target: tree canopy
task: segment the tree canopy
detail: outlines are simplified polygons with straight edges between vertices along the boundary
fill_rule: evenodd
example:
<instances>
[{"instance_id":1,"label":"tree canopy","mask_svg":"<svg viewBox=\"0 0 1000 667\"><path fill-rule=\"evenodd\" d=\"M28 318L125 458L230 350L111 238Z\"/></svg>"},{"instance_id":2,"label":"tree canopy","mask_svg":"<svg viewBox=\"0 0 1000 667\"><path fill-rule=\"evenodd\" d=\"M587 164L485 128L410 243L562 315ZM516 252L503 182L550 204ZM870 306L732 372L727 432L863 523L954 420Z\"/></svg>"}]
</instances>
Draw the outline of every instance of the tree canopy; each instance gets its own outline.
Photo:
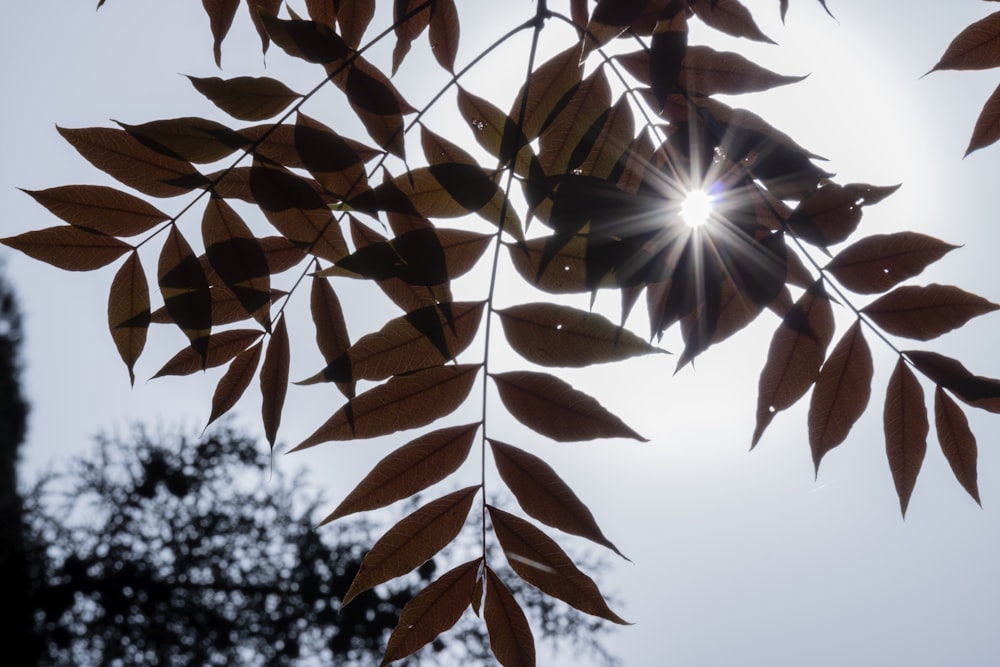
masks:
<instances>
[{"instance_id":1,"label":"tree canopy","mask_svg":"<svg viewBox=\"0 0 1000 667\"><path fill-rule=\"evenodd\" d=\"M408 656L450 627L469 605L484 616L494 654L504 665L533 663L532 631L486 553L495 538L517 576L583 611L616 623L624 621L538 522L618 550L581 500L527 442L504 443L495 424L506 413L539 436L560 442L643 436L552 370L664 353L653 341L679 328L678 370L769 311L780 319L760 371L753 446L779 413L809 396L807 432L815 468L844 439L874 397L882 407L886 453L904 515L925 455L931 425L921 379L932 386L935 435L959 482L977 502L976 443L965 414L968 409L1000 410L1000 383L952 358L908 341L930 341L999 306L957 286L912 281L957 246L914 230L856 238L865 208L893 195L896 184L841 183L818 164L821 159L766 120L718 98L793 83L799 78L769 71L739 55L688 42L690 22L751 40L770 40L736 0L537 3L534 13L467 62L456 62L456 45L470 20L449 0L392 4L308 2L279 14L282 2L246 3L262 41L316 67L317 87L300 91L269 77L190 77L195 89L236 121L226 123L194 116L109 127L59 129L84 158L145 198L116 187L72 185L27 193L67 223L7 238L4 243L67 270L91 270L117 263L107 310L111 334L132 380L152 323L175 324L189 342L154 375L183 375L222 366L208 422L229 411L256 380L262 396L261 421L272 447L278 436L288 383L335 384L346 400L295 449L433 426L388 456L328 515L327 520L384 507L443 481L473 456L474 483L425 505L375 543L354 585L359 591L406 573L460 536L477 498L482 552L434 581L406 608L386 650L385 663ZM508 99L490 99L473 85L482 59L522 34L531 36L522 88ZM974 69L999 65L995 14L958 35L933 69ZM339 297L353 281L373 282L401 312L352 341L349 324L365 314L346 313ZM432 58L445 71L440 87L425 82L422 62L418 100L399 91L411 53L426 38ZM566 303L563 296L605 290L621 295L619 321ZM239 2L205 2L217 64ZM886 345L897 357L887 387L874 387L871 344ZM991 99L972 134L969 152L997 140ZM530 521L498 506L489 461ZM712 201L706 225L694 226L686 198L699 190ZM290 357L302 353L318 359L311 376L290 379ZM296 300L308 301L313 326L290 320L285 308ZM333 89L339 106L321 119L309 103ZM552 57L538 58L537 45L548 38L563 41ZM513 275L537 292L507 292ZM149 198L180 201L169 215ZM163 302L152 308L151 278ZM522 361L508 362L504 342Z\"/></svg>"}]
</instances>

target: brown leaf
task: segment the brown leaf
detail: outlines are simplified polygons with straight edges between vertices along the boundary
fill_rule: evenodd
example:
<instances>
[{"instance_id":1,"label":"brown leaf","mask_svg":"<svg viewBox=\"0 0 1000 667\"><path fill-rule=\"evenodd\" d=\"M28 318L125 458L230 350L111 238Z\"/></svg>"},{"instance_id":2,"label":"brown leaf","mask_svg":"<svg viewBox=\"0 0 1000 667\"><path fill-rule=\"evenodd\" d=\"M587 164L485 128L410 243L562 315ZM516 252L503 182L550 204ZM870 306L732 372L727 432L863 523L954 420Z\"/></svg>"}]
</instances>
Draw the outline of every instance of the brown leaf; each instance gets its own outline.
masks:
<instances>
[{"instance_id":1,"label":"brown leaf","mask_svg":"<svg viewBox=\"0 0 1000 667\"><path fill-rule=\"evenodd\" d=\"M683 63L678 78L678 84L689 92L702 95L735 94L758 92L804 80L806 76L791 76L781 75L760 66L737 53L717 51L709 47L700 45L689 45L685 53Z\"/></svg>"},{"instance_id":2,"label":"brown leaf","mask_svg":"<svg viewBox=\"0 0 1000 667\"><path fill-rule=\"evenodd\" d=\"M299 112L294 133L294 146L301 163L330 194L344 201L351 200L369 190L368 180L363 158L354 143L346 140L330 128Z\"/></svg>"},{"instance_id":3,"label":"brown leaf","mask_svg":"<svg viewBox=\"0 0 1000 667\"><path fill-rule=\"evenodd\" d=\"M322 381L349 382L355 380L381 380L424 368L441 365L453 359L470 345L477 332L485 302L455 302L444 312L441 305L429 306L389 321L380 331L362 337L347 351L331 361L324 370L298 384L311 384Z\"/></svg>"},{"instance_id":4,"label":"brown leaf","mask_svg":"<svg viewBox=\"0 0 1000 667\"><path fill-rule=\"evenodd\" d=\"M287 391L290 360L289 340L284 317L281 317L275 327L267 347L260 376L260 383L262 395L262 418L266 437L273 450Z\"/></svg>"},{"instance_id":5,"label":"brown leaf","mask_svg":"<svg viewBox=\"0 0 1000 667\"><path fill-rule=\"evenodd\" d=\"M845 440L850 430L866 408L870 397L873 366L871 353L858 319L844 335L835 347L819 373L811 399L808 416L810 446L817 475L820 463L824 455Z\"/></svg>"},{"instance_id":6,"label":"brown leaf","mask_svg":"<svg viewBox=\"0 0 1000 667\"><path fill-rule=\"evenodd\" d=\"M474 499L482 487L475 485L456 491L428 503L402 519L392 527L374 545L362 561L360 568L342 600L342 605L346 605L360 593L396 577L406 574L431 558L456 538L465 522Z\"/></svg>"},{"instance_id":7,"label":"brown leaf","mask_svg":"<svg viewBox=\"0 0 1000 667\"><path fill-rule=\"evenodd\" d=\"M639 355L666 352L651 345L628 330L616 325L601 315L557 304L541 303L527 303L495 311L499 316L510 346L528 360L546 366L559 366L580 367L598 363L618 361Z\"/></svg>"},{"instance_id":8,"label":"brown leaf","mask_svg":"<svg viewBox=\"0 0 1000 667\"><path fill-rule=\"evenodd\" d=\"M90 163L122 183L151 196L168 197L184 194L209 182L189 162L165 156L149 148L121 129L93 127L75 129L57 128L60 134Z\"/></svg>"},{"instance_id":9,"label":"brown leaf","mask_svg":"<svg viewBox=\"0 0 1000 667\"><path fill-rule=\"evenodd\" d=\"M530 428L557 441L573 441L590 440L598 438L625 437L643 441L648 441L630 428L619 418L611 413L590 396L572 387L566 382L550 374L527 371L514 371L489 375L495 382L502 401L514 417Z\"/></svg>"},{"instance_id":10,"label":"brown leaf","mask_svg":"<svg viewBox=\"0 0 1000 667\"><path fill-rule=\"evenodd\" d=\"M955 402L939 385L935 392L935 419L938 438L942 450L957 480L976 502L981 506L977 478L977 444L975 436L970 430L967 418L961 409Z\"/></svg>"},{"instance_id":11,"label":"brown leaf","mask_svg":"<svg viewBox=\"0 0 1000 667\"><path fill-rule=\"evenodd\" d=\"M694 12L706 25L726 34L737 37L743 37L757 41L774 44L775 42L762 33L754 21L749 11L737 0L714 0L710 2L700 2L692 3L691 8Z\"/></svg>"},{"instance_id":12,"label":"brown leaf","mask_svg":"<svg viewBox=\"0 0 1000 667\"><path fill-rule=\"evenodd\" d=\"M532 72L530 78L515 97L508 116L516 123L522 118L522 106L524 110L521 131L528 140L532 140L540 136L547 126L547 121L559 108L564 96L581 83L583 70L580 61L580 53L579 46L573 45L551 57ZM525 88L527 88L527 98L525 102Z\"/></svg>"},{"instance_id":13,"label":"brown leaf","mask_svg":"<svg viewBox=\"0 0 1000 667\"><path fill-rule=\"evenodd\" d=\"M62 225L55 227L30 231L11 237L0 239L0 243L20 251L33 258L65 270L74 271L87 271L97 269L112 263L133 248L128 244L108 235L69 225Z\"/></svg>"},{"instance_id":14,"label":"brown leaf","mask_svg":"<svg viewBox=\"0 0 1000 667\"><path fill-rule=\"evenodd\" d=\"M921 340L929 340L961 326L974 317L1000 309L1000 305L995 304L980 296L966 292L956 287L933 284L925 286L900 286L861 309L863 313L872 319L878 326L893 334Z\"/></svg>"},{"instance_id":15,"label":"brown leaf","mask_svg":"<svg viewBox=\"0 0 1000 667\"><path fill-rule=\"evenodd\" d=\"M469 125L477 142L492 155L498 159L503 167L509 164L516 152L515 172L523 176L529 173L528 165L531 160L536 160L526 137L514 120L486 99L477 96L459 87L457 98L458 108Z\"/></svg>"},{"instance_id":16,"label":"brown leaf","mask_svg":"<svg viewBox=\"0 0 1000 667\"><path fill-rule=\"evenodd\" d=\"M211 413L205 428L233 407L243 395L250 384L256 372L260 360L264 341L260 341L236 355L226 372L219 381L213 395Z\"/></svg>"},{"instance_id":17,"label":"brown leaf","mask_svg":"<svg viewBox=\"0 0 1000 667\"><path fill-rule=\"evenodd\" d=\"M344 40L353 48L357 48L366 29L374 16L375 6L374 0L351 0L345 1L341 0L335 3L337 10L337 18Z\"/></svg>"},{"instance_id":18,"label":"brown leaf","mask_svg":"<svg viewBox=\"0 0 1000 667\"><path fill-rule=\"evenodd\" d=\"M488 632L490 648L499 663L505 667L533 667L535 663L535 651L534 640L528 621L513 595L492 569L487 566L485 570L485 599L483 612Z\"/></svg>"},{"instance_id":19,"label":"brown leaf","mask_svg":"<svg viewBox=\"0 0 1000 667\"><path fill-rule=\"evenodd\" d=\"M488 504L488 509L494 531L512 569L526 581L551 596L560 599L581 611L621 624L628 624L610 609L594 581L578 569L564 551L550 538L529 522Z\"/></svg>"},{"instance_id":20,"label":"brown leaf","mask_svg":"<svg viewBox=\"0 0 1000 667\"><path fill-rule=\"evenodd\" d=\"M920 273L929 265L957 247L930 236L912 232L905 231L889 234L878 234L861 239L837 253L824 269L829 272L845 287L857 293L864 294L882 293L899 283Z\"/></svg>"},{"instance_id":21,"label":"brown leaf","mask_svg":"<svg viewBox=\"0 0 1000 667\"><path fill-rule=\"evenodd\" d=\"M457 470L467 458L480 424L476 423L441 429L425 434L398 448L378 462L368 474L319 525L324 525L342 517L387 506L398 500L412 496L440 481Z\"/></svg>"},{"instance_id":22,"label":"brown leaf","mask_svg":"<svg viewBox=\"0 0 1000 667\"><path fill-rule=\"evenodd\" d=\"M765 429L779 411L786 409L798 401L816 381L835 328L832 309L829 299L823 291L821 283L818 282L799 299L780 324L771 340L766 362L759 378L756 423L751 447L756 446Z\"/></svg>"},{"instance_id":23,"label":"brown leaf","mask_svg":"<svg viewBox=\"0 0 1000 667\"><path fill-rule=\"evenodd\" d=\"M461 147L427 128L421 124L420 131L421 145L428 163L432 165L441 164L462 164L475 167L479 165L474 157Z\"/></svg>"},{"instance_id":24,"label":"brown leaf","mask_svg":"<svg viewBox=\"0 0 1000 667\"><path fill-rule=\"evenodd\" d=\"M314 276L311 287L310 310L316 331L317 346L324 359L328 364L350 349L350 340L346 322L340 302L328 280ZM348 398L355 396L355 386L353 381L338 383L339 390Z\"/></svg>"},{"instance_id":25,"label":"brown leaf","mask_svg":"<svg viewBox=\"0 0 1000 667\"><path fill-rule=\"evenodd\" d=\"M254 329L231 329L217 332L208 337L204 359L199 351L191 347L186 347L172 357L153 377L188 375L195 372L227 363L261 337L262 331Z\"/></svg>"},{"instance_id":26,"label":"brown leaf","mask_svg":"<svg viewBox=\"0 0 1000 667\"><path fill-rule=\"evenodd\" d=\"M611 41L621 34L641 16L648 3L637 0L598 0L586 27L583 49L581 61L593 50ZM583 14L580 9L576 9L575 15L579 17Z\"/></svg>"},{"instance_id":27,"label":"brown leaf","mask_svg":"<svg viewBox=\"0 0 1000 667\"><path fill-rule=\"evenodd\" d=\"M188 76L194 87L220 109L237 119L252 121L266 120L279 114L301 96L276 79L265 77L237 77L226 80L216 77L203 78Z\"/></svg>"},{"instance_id":28,"label":"brown leaf","mask_svg":"<svg viewBox=\"0 0 1000 667\"><path fill-rule=\"evenodd\" d=\"M370 135L379 145L390 153L405 160L404 122L403 115L414 111L387 77L376 67L363 58L359 56L351 60L347 67L334 69L331 76L332 80L346 95L350 105Z\"/></svg>"},{"instance_id":29,"label":"brown leaf","mask_svg":"<svg viewBox=\"0 0 1000 667\"><path fill-rule=\"evenodd\" d=\"M108 319L110 331L120 356L128 369L131 384L134 385L134 365L141 354L145 344L150 320L150 302L148 284L137 252L133 252L118 271L111 284L108 308Z\"/></svg>"},{"instance_id":30,"label":"brown leaf","mask_svg":"<svg viewBox=\"0 0 1000 667\"><path fill-rule=\"evenodd\" d=\"M265 330L270 330L270 268L263 250L254 234L239 216L223 199L213 196L207 204L202 223L202 235L208 261L213 269L249 315L261 323Z\"/></svg>"},{"instance_id":31,"label":"brown leaf","mask_svg":"<svg viewBox=\"0 0 1000 667\"><path fill-rule=\"evenodd\" d=\"M529 516L568 533L584 537L610 549L624 558L624 556L611 541L606 538L589 509L547 463L535 455L505 443L489 439L499 474L513 494L522 508Z\"/></svg>"},{"instance_id":32,"label":"brown leaf","mask_svg":"<svg viewBox=\"0 0 1000 667\"><path fill-rule=\"evenodd\" d=\"M203 6L208 15L214 42L213 49L216 65L221 68L221 45L231 26L234 17L239 5L239 0L202 0Z\"/></svg>"},{"instance_id":33,"label":"brown leaf","mask_svg":"<svg viewBox=\"0 0 1000 667\"><path fill-rule=\"evenodd\" d=\"M289 55L314 63L327 65L336 62L354 52L335 31L325 24L295 19L291 20L278 19L275 14L277 8L273 11L260 12L261 22L270 38Z\"/></svg>"},{"instance_id":34,"label":"brown leaf","mask_svg":"<svg viewBox=\"0 0 1000 667\"><path fill-rule=\"evenodd\" d=\"M251 17L254 26L262 43L262 51L266 54L270 41L262 19L262 14L268 13L273 15L280 9L283 0L246 0L245 4Z\"/></svg>"},{"instance_id":35,"label":"brown leaf","mask_svg":"<svg viewBox=\"0 0 1000 667\"><path fill-rule=\"evenodd\" d=\"M292 451L301 450L329 440L350 440L358 438L370 438L423 426L454 411L467 397L480 368L478 364L466 364L431 368L392 378L385 383L363 393L350 401Z\"/></svg>"},{"instance_id":36,"label":"brown leaf","mask_svg":"<svg viewBox=\"0 0 1000 667\"><path fill-rule=\"evenodd\" d=\"M828 183L803 199L794 210L786 222L788 228L798 237L812 244L823 247L844 241L855 231L862 217L862 206L880 201L900 187L898 186L879 188L863 184L850 184L843 186L833 183Z\"/></svg>"},{"instance_id":37,"label":"brown leaf","mask_svg":"<svg viewBox=\"0 0 1000 667\"><path fill-rule=\"evenodd\" d=\"M306 0L306 5L309 17L314 21L327 27L333 29L336 25L336 8L333 2L326 0Z\"/></svg>"},{"instance_id":38,"label":"brown leaf","mask_svg":"<svg viewBox=\"0 0 1000 667\"><path fill-rule=\"evenodd\" d=\"M964 156L994 143L1000 138L1000 86L998 86L987 100L978 117L968 146Z\"/></svg>"},{"instance_id":39,"label":"brown leaf","mask_svg":"<svg viewBox=\"0 0 1000 667\"><path fill-rule=\"evenodd\" d=\"M889 381L884 410L884 427L888 461L900 502L901 511L904 516L926 452L926 440L929 428L922 387L901 356Z\"/></svg>"},{"instance_id":40,"label":"brown leaf","mask_svg":"<svg viewBox=\"0 0 1000 667\"><path fill-rule=\"evenodd\" d=\"M584 153L578 158L581 163L589 152L588 139L591 143L595 137L588 137L589 131L602 115L606 115L611 104L611 89L604 68L599 68L590 76L575 86L569 99L556 107L546 119L539 141L538 160L546 174L565 173L575 168L574 158L578 151Z\"/></svg>"},{"instance_id":41,"label":"brown leaf","mask_svg":"<svg viewBox=\"0 0 1000 667\"><path fill-rule=\"evenodd\" d=\"M558 294L588 292L592 290L587 281L587 251L586 238L581 235L572 238L554 254L549 254L547 250L548 237L537 237L521 243L507 245L513 266L528 283L546 292Z\"/></svg>"},{"instance_id":42,"label":"brown leaf","mask_svg":"<svg viewBox=\"0 0 1000 667\"><path fill-rule=\"evenodd\" d=\"M183 117L173 119L152 121L138 125L130 125L119 122L120 126L146 146L162 155L201 164L215 162L246 146L249 142L239 133L217 122L195 117Z\"/></svg>"},{"instance_id":43,"label":"brown leaf","mask_svg":"<svg viewBox=\"0 0 1000 667\"><path fill-rule=\"evenodd\" d=\"M403 607L397 626L390 635L381 666L385 667L392 662L410 655L432 641L455 624L470 604L483 562L481 557L458 566L446 573L419 593Z\"/></svg>"},{"instance_id":44,"label":"brown leaf","mask_svg":"<svg viewBox=\"0 0 1000 667\"><path fill-rule=\"evenodd\" d=\"M956 70L974 70L991 68L1000 66L1000 11L994 13L971 24L961 31L951 42L938 62L930 71L947 69Z\"/></svg>"},{"instance_id":45,"label":"brown leaf","mask_svg":"<svg viewBox=\"0 0 1000 667\"><path fill-rule=\"evenodd\" d=\"M169 219L168 215L141 199L111 187L87 185L70 185L36 191L22 190L52 213L68 223L111 236L134 236L148 231L156 225Z\"/></svg>"},{"instance_id":46,"label":"brown leaf","mask_svg":"<svg viewBox=\"0 0 1000 667\"><path fill-rule=\"evenodd\" d=\"M439 64L453 74L459 44L460 30L460 22L454 0L436 0L432 11L430 21L429 38L432 52Z\"/></svg>"},{"instance_id":47,"label":"brown leaf","mask_svg":"<svg viewBox=\"0 0 1000 667\"><path fill-rule=\"evenodd\" d=\"M418 0L399 0L393 4L393 23L396 40L392 55L392 75L395 76L399 67L410 50L412 42L426 29L430 22L432 4Z\"/></svg>"},{"instance_id":48,"label":"brown leaf","mask_svg":"<svg viewBox=\"0 0 1000 667\"><path fill-rule=\"evenodd\" d=\"M209 285L201 264L177 226L173 223L160 254L158 264L158 282L166 310L172 320L189 338L192 348L200 357L203 369L206 362L212 322L212 298Z\"/></svg>"},{"instance_id":49,"label":"brown leaf","mask_svg":"<svg viewBox=\"0 0 1000 667\"><path fill-rule=\"evenodd\" d=\"M902 352L916 368L934 382L951 391L968 404L1000 414L1000 380L974 375L959 361L934 352L918 350L910 350Z\"/></svg>"}]
</instances>

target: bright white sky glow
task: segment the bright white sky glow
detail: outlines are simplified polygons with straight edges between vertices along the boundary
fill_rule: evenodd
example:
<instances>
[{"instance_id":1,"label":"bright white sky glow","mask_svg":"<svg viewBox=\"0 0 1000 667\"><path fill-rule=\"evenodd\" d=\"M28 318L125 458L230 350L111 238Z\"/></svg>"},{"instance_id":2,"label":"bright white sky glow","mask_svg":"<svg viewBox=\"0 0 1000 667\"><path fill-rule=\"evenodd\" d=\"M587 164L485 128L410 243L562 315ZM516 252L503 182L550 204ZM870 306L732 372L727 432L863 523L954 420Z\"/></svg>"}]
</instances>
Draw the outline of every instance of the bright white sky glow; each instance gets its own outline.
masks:
<instances>
[{"instance_id":1,"label":"bright white sky glow","mask_svg":"<svg viewBox=\"0 0 1000 667\"><path fill-rule=\"evenodd\" d=\"M681 205L680 214L685 223L690 227L694 228L698 228L708 223L713 211L713 202L710 194L699 188L688 193Z\"/></svg>"}]
</instances>

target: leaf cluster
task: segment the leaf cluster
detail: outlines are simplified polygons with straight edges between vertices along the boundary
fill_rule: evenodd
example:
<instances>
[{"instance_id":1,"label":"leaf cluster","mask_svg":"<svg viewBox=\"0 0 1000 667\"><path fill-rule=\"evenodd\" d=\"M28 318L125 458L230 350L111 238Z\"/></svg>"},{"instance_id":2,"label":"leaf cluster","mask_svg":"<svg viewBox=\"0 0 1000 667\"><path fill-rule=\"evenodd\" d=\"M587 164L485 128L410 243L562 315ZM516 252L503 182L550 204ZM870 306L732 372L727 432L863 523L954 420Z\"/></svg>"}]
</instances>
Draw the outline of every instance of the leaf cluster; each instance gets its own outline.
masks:
<instances>
[{"instance_id":1,"label":"leaf cluster","mask_svg":"<svg viewBox=\"0 0 1000 667\"><path fill-rule=\"evenodd\" d=\"M809 395L808 436L815 465L843 441L870 403L874 363L868 340L873 335L898 355L883 407L887 459L904 514L926 450L928 417L918 373L934 384L937 437L959 481L977 502L976 442L960 404L997 411L1000 381L973 374L958 361L925 350L902 350L895 337L927 342L999 306L952 285L907 283L956 246L913 231L856 238L865 208L890 196L899 187L836 182L814 154L760 116L718 99L794 83L803 77L773 73L741 55L687 42L694 21L733 37L771 43L739 0L570 1L564 12L541 0L524 22L462 64L458 47L463 21L453 0L393 2L392 24L375 34L376 2L307 2L278 17L278 3L247 3L263 42L315 67L318 84L303 94L269 77L190 78L197 91L234 120L229 125L192 116L114 127L59 130L90 163L147 198L187 200L174 216L129 191L101 186L67 185L27 193L66 223L4 239L5 244L67 270L91 270L121 261L111 284L108 313L111 334L132 379L152 323L173 324L190 342L155 374L180 376L224 365L213 396L209 423L233 408L255 380L261 391L261 420L272 448L279 432L293 357L307 347L322 361L300 384L334 383L345 401L293 450L424 429L385 457L326 518L325 523L412 497L465 469L479 469L478 480L420 506L375 541L350 589L348 599L421 566L478 523L482 552L438 577L407 604L387 644L383 665L407 657L453 626L468 608L484 619L493 653L503 665L535 664L531 627L487 547L494 539L517 578L587 614L623 624L594 583L539 523L619 552L569 485L533 451L536 439L575 442L604 438L645 439L597 400L560 377L557 370L665 353L654 343L675 327L682 335L677 370L769 312L779 317L759 379L753 447L776 416ZM477 65L521 32L532 35L522 86L509 100L473 93ZM354 341L341 297L355 280L374 284L402 313ZM393 80L423 37L445 80L421 105L410 104ZM337 89L347 113L369 136L353 138L305 112L316 91ZM565 295L594 295L602 289L620 295L620 319L564 304ZM216 60L239 3L206 1ZM681 213L684 198L694 190L706 191L715 205L707 226L692 228ZM503 308L500 266L510 267L539 296ZM527 519L487 501L489 462ZM451 100L465 127L435 132L426 113ZM542 63L537 45L555 23L575 36ZM532 434L513 444L497 439L497 413L511 416ZM140 246L159 246L153 281L163 304L154 310ZM313 327L288 321L286 305L306 290ZM452 284L484 273L478 298L456 301ZM522 359L513 369L497 362L500 340ZM390 62L380 65L369 49L385 40L393 45ZM638 316L648 324L648 338L624 327ZM835 308L854 321L838 336ZM465 405L479 416L442 422ZM980 53L966 40L952 51Z\"/></svg>"}]
</instances>

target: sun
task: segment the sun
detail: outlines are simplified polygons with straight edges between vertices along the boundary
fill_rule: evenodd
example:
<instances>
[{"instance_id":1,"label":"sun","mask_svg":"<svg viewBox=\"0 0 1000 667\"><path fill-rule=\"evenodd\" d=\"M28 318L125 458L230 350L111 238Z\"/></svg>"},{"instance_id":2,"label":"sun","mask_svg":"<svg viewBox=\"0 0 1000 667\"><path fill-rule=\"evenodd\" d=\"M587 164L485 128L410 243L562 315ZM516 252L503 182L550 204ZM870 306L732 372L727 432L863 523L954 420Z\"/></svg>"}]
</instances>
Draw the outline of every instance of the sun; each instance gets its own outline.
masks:
<instances>
[{"instance_id":1,"label":"sun","mask_svg":"<svg viewBox=\"0 0 1000 667\"><path fill-rule=\"evenodd\" d=\"M710 221L714 208L714 203L712 195L705 191L700 189L693 189L686 194L680 209L680 216L688 227L696 229L702 227Z\"/></svg>"}]
</instances>

